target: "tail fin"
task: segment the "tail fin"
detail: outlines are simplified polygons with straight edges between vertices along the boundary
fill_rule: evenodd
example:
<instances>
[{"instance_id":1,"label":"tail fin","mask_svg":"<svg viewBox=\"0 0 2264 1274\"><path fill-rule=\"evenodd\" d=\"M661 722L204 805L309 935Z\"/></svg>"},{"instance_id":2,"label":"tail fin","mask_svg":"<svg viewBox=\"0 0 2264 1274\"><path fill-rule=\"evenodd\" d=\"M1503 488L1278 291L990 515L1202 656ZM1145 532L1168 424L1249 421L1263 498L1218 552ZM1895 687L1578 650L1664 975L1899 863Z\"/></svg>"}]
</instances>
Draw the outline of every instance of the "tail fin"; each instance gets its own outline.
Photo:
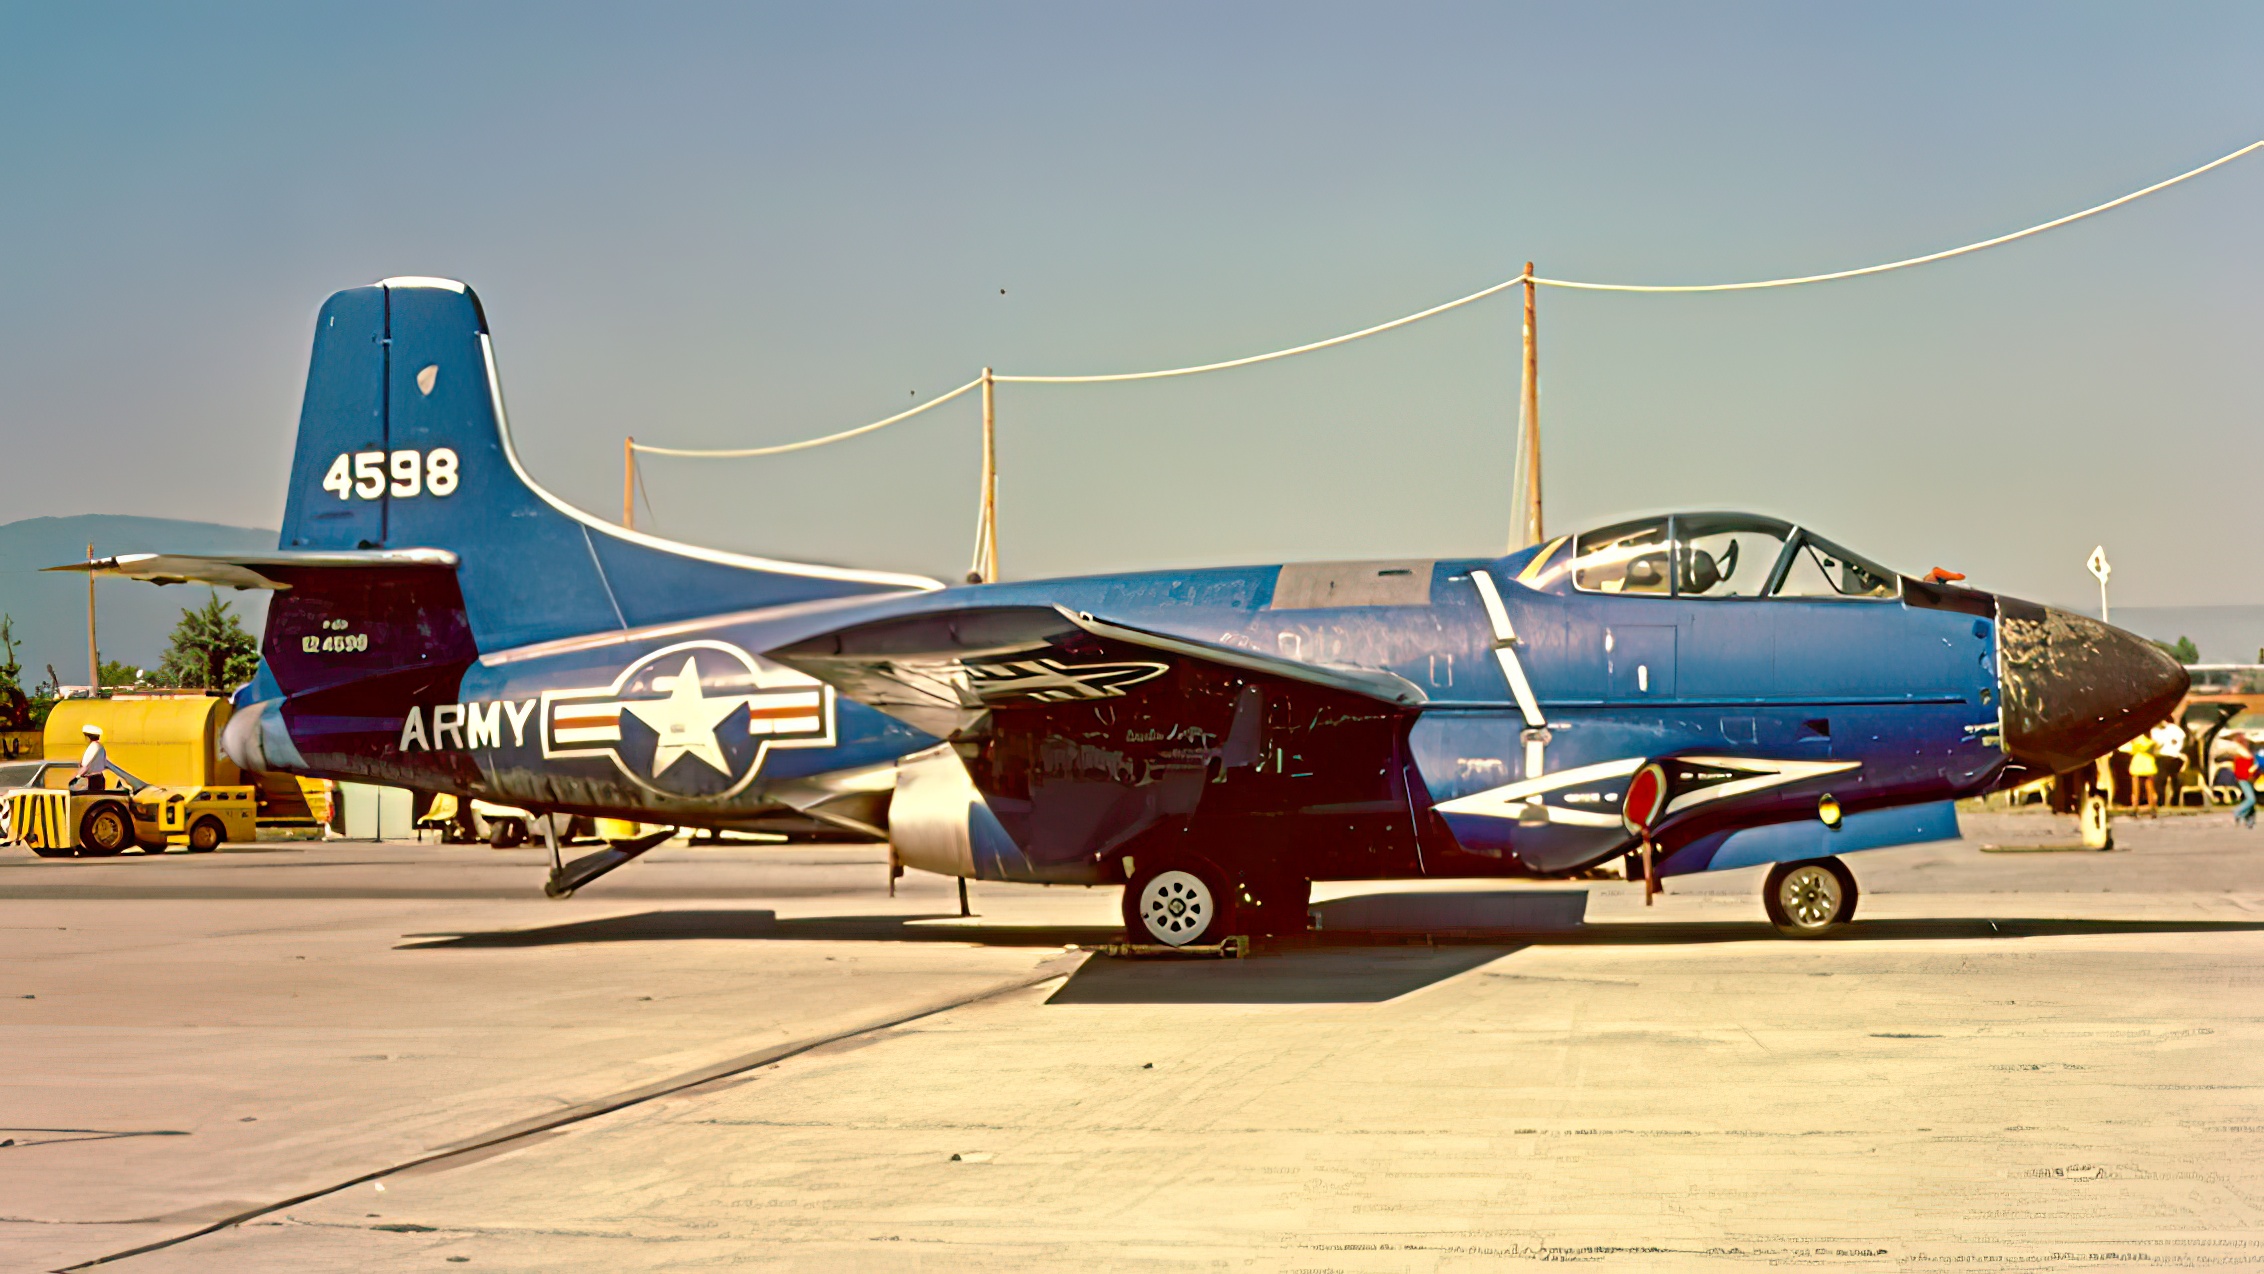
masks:
<instances>
[{"instance_id":1,"label":"tail fin","mask_svg":"<svg viewBox=\"0 0 2264 1274\"><path fill-rule=\"evenodd\" d=\"M922 577L767 560L680 544L607 523L568 505L534 483L514 454L483 309L468 286L444 279L398 278L332 295L318 320L281 540L282 551L431 548L454 551L470 633L482 652L601 630L667 622L711 613L862 594L940 587Z\"/></svg>"}]
</instances>

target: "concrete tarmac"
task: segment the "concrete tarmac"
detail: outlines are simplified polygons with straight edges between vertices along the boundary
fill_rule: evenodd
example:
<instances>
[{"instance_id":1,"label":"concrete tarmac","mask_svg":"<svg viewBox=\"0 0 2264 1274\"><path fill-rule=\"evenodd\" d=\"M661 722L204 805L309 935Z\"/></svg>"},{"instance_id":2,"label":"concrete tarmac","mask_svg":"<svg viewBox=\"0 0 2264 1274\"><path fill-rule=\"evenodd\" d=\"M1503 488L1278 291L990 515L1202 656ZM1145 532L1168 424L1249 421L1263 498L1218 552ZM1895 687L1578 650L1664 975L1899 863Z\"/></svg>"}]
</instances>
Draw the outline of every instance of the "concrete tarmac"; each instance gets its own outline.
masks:
<instances>
[{"instance_id":1,"label":"concrete tarmac","mask_svg":"<svg viewBox=\"0 0 2264 1274\"><path fill-rule=\"evenodd\" d=\"M890 899L879 848L668 848L561 903L539 897L541 851L372 844L262 844L194 857L0 861L0 1268L270 1271L321 1269L1271 1270L1464 1271L1579 1261L1632 1269L2061 1269L2133 1261L2177 1267L2264 1269L2264 838L2209 817L2117 822L2117 853L2041 852L2073 831L2055 819L1968 814L1966 840L1853 855L1863 907L1844 938L1784 942L1760 918L1757 870L1680 879L1652 909L1624 882L1328 887L1316 938L1244 961L1127 961L1077 950L1115 937L1116 891L974 885L975 919L959 920L951 881L913 874Z\"/></svg>"}]
</instances>

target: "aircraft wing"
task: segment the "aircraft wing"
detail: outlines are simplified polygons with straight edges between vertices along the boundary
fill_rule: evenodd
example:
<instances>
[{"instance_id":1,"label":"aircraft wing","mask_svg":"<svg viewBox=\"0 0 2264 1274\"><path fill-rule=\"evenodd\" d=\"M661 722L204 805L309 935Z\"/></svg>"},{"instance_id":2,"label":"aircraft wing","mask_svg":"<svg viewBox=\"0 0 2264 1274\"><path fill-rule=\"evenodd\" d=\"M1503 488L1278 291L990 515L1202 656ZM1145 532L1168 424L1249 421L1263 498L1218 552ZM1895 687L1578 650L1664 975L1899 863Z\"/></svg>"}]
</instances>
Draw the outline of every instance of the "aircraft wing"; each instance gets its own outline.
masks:
<instances>
[{"instance_id":1,"label":"aircraft wing","mask_svg":"<svg viewBox=\"0 0 2264 1274\"><path fill-rule=\"evenodd\" d=\"M1071 704L1110 698L1169 673L1177 660L1190 660L1342 691L1397 707L1419 707L1426 698L1414 684L1390 672L1307 663L1241 647L1152 632L1060 606L992 605L906 615L851 626L766 652L773 659L834 685L842 694L897 717L926 732L944 738L980 723L993 708Z\"/></svg>"},{"instance_id":2,"label":"aircraft wing","mask_svg":"<svg viewBox=\"0 0 2264 1274\"><path fill-rule=\"evenodd\" d=\"M77 571L136 579L158 584L201 583L244 590L254 588L285 590L292 586L275 575L300 568L382 568L427 567L453 570L458 564L458 555L444 549L414 548L393 550L351 550L219 555L209 556L153 553L128 554L42 568L46 571Z\"/></svg>"}]
</instances>

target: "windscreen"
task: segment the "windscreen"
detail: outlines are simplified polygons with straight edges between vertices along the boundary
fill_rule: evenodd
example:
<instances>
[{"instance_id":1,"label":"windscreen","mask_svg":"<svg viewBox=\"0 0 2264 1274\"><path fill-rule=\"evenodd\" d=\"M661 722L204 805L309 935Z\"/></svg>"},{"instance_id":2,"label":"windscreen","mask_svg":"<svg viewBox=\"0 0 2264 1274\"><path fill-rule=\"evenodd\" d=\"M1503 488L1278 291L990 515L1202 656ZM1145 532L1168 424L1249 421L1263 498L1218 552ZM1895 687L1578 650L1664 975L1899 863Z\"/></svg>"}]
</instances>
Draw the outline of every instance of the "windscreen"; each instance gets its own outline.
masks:
<instances>
[{"instance_id":1,"label":"windscreen","mask_svg":"<svg viewBox=\"0 0 2264 1274\"><path fill-rule=\"evenodd\" d=\"M1899 596L1900 575L1804 531L1794 547L1793 555L1773 595L1782 597L1879 599Z\"/></svg>"},{"instance_id":2,"label":"windscreen","mask_svg":"<svg viewBox=\"0 0 2264 1274\"><path fill-rule=\"evenodd\" d=\"M1578 537L1573 565L1575 587L1594 592L1666 595L1670 591L1667 518L1654 518L1583 533Z\"/></svg>"}]
</instances>

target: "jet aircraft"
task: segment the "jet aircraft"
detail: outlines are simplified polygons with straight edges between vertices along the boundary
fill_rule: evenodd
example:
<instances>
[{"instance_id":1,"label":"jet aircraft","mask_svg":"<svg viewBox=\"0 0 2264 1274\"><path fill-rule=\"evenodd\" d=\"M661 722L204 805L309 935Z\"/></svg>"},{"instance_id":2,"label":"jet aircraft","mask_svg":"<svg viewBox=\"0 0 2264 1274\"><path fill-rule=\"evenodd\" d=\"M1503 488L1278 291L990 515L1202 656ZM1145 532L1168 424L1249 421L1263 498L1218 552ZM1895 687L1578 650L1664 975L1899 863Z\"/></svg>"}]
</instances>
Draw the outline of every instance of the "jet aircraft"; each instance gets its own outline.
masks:
<instances>
[{"instance_id":1,"label":"jet aircraft","mask_svg":"<svg viewBox=\"0 0 2264 1274\"><path fill-rule=\"evenodd\" d=\"M791 818L886 838L896 863L966 879L1123 886L1123 919L1134 940L1177 946L1302 930L1314 880L1571 876L1619 859L1647 879L1767 864L1764 909L1783 933L1813 937L1848 921L1859 893L1846 853L1956 836L1955 800L2085 764L2155 722L2184 694L2187 674L2147 641L2084 616L1889 570L1801 525L1740 513L1674 513L1577 533L1498 558L1301 563L972 585L719 553L628 530L576 510L532 481L514 451L487 323L473 291L449 279L399 278L334 294L319 315L284 523L276 553L214 557L140 553L92 564L105 574L274 589L257 678L242 690L223 745L245 767L443 792L555 812L724 829ZM650 847L648 838L563 864L554 837L550 893L565 894Z\"/></svg>"}]
</instances>

